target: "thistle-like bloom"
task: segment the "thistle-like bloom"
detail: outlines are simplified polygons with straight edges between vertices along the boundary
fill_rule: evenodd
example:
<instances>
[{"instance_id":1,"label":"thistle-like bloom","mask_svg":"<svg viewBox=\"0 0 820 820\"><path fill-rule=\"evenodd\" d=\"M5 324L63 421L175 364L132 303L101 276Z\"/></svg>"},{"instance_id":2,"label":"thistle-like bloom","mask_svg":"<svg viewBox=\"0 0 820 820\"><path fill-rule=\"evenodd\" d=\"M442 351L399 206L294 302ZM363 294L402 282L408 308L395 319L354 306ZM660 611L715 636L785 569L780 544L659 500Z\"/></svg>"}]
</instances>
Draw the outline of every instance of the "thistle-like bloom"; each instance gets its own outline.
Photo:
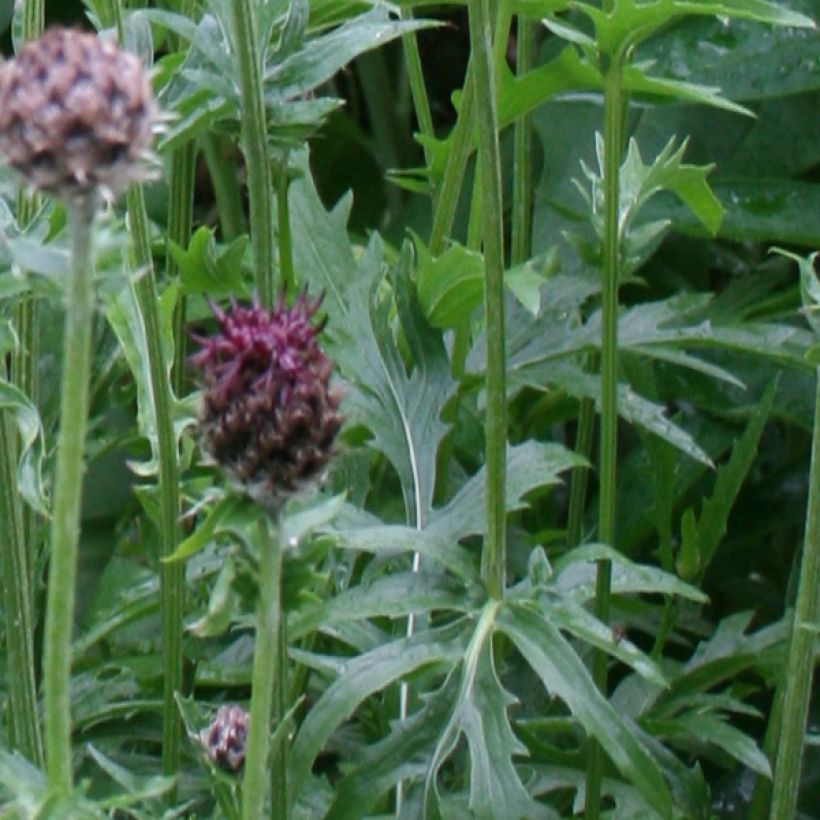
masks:
<instances>
[{"instance_id":1,"label":"thistle-like bloom","mask_svg":"<svg viewBox=\"0 0 820 820\"><path fill-rule=\"evenodd\" d=\"M32 187L63 197L81 196L96 188L111 192L122 191L129 183L145 176L143 161L149 148L157 112L148 75L140 60L134 55L120 49L115 43L75 29L51 28L38 39L23 44L17 56L0 67L0 154Z\"/></svg>"},{"instance_id":2,"label":"thistle-like bloom","mask_svg":"<svg viewBox=\"0 0 820 820\"><path fill-rule=\"evenodd\" d=\"M244 765L245 749L247 740L249 713L238 705L226 705L219 707L210 724L199 733L199 741L209 758L220 768L237 771Z\"/></svg>"},{"instance_id":3,"label":"thistle-like bloom","mask_svg":"<svg viewBox=\"0 0 820 820\"><path fill-rule=\"evenodd\" d=\"M228 312L212 306L221 331L210 338L194 337L202 347L189 361L203 372L204 397L200 420L205 447L222 467L257 497L275 500L300 489L319 476L333 452L333 442L342 422L339 412L340 394L329 385L333 365L320 349L316 338L325 323L311 324L321 302L321 298L310 303L303 292L289 308L281 297L273 311L262 308L255 300L250 308L233 304Z\"/></svg>"}]
</instances>

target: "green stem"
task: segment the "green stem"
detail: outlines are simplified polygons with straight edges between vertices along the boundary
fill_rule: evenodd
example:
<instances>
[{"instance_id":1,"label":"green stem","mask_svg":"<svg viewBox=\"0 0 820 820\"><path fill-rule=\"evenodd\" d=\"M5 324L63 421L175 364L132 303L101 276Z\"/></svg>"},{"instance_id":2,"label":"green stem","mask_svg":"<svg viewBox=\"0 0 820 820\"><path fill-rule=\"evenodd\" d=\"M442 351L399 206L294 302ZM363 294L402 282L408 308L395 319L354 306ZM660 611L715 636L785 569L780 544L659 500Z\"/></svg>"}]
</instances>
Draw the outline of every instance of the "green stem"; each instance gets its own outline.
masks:
<instances>
[{"instance_id":1,"label":"green stem","mask_svg":"<svg viewBox=\"0 0 820 820\"><path fill-rule=\"evenodd\" d=\"M620 191L620 167L623 150L625 111L625 98L621 85L622 57L615 55L606 76L604 98L604 201L601 371L601 422L599 464L599 541L615 547L617 432L617 351L618 289L620 273L619 199ZM599 744L592 740L588 759L586 789L586 816L589 820L600 817L600 807L603 754ZM595 604L595 614L600 621L608 622L610 613L611 565L610 561L599 561L597 569ZM603 650L596 650L593 656L593 676L600 691L606 693L608 654Z\"/></svg>"},{"instance_id":2,"label":"green stem","mask_svg":"<svg viewBox=\"0 0 820 820\"><path fill-rule=\"evenodd\" d=\"M590 476L590 470L585 467L577 467L573 470L571 479L566 540L566 546L570 548L580 545L583 535L583 519ZM593 399L581 399L577 426L575 452L589 459L591 455L593 446L595 425L595 403Z\"/></svg>"},{"instance_id":3,"label":"green stem","mask_svg":"<svg viewBox=\"0 0 820 820\"><path fill-rule=\"evenodd\" d=\"M506 420L505 363L503 288L503 233L500 154L497 125L495 80L492 65L491 29L485 0L470 0L468 5L471 49L475 78L476 114L478 129L478 165L480 169L484 218L483 241L484 245L485 287L484 300L487 356L486 377L487 409L485 462L487 479L486 496L486 533L482 561L482 575L491 598L502 599L505 590L506 550L505 516Z\"/></svg>"},{"instance_id":4,"label":"green stem","mask_svg":"<svg viewBox=\"0 0 820 820\"><path fill-rule=\"evenodd\" d=\"M435 137L431 110L425 84L422 66L415 32L411 32L402 36L402 41L409 84L419 129L422 135L429 138ZM402 19L411 20L413 16L411 10L405 9L400 12ZM429 145L424 144L424 151L425 161L429 164L431 160Z\"/></svg>"},{"instance_id":5,"label":"green stem","mask_svg":"<svg viewBox=\"0 0 820 820\"><path fill-rule=\"evenodd\" d=\"M457 121L452 133L452 141L443 176L437 191L429 245L430 251L435 257L444 251L446 242L451 233L460 194L471 149L471 141L475 124L474 117L475 99L473 59L471 58L466 74Z\"/></svg>"},{"instance_id":6,"label":"green stem","mask_svg":"<svg viewBox=\"0 0 820 820\"><path fill-rule=\"evenodd\" d=\"M816 370L815 412L804 544L791 634L786 662L783 668L784 689L780 732L773 780L770 820L795 816L814 666L817 637L818 603L820 599L820 368Z\"/></svg>"},{"instance_id":7,"label":"green stem","mask_svg":"<svg viewBox=\"0 0 820 820\"><path fill-rule=\"evenodd\" d=\"M212 133L205 133L198 139L207 165L211 181L222 234L222 241L227 243L244 233L246 229L241 192L238 183L239 173L235 161L225 153L232 148L232 144Z\"/></svg>"},{"instance_id":8,"label":"green stem","mask_svg":"<svg viewBox=\"0 0 820 820\"><path fill-rule=\"evenodd\" d=\"M266 132L266 119L263 94L261 57L257 51L256 25L254 11L254 0L234 0L230 4L233 29L233 43L238 64L241 96L241 121L242 141L247 173L250 220L250 233L256 271L256 287L262 304L271 308L276 290L274 278L273 249L273 215L274 211L270 160Z\"/></svg>"},{"instance_id":9,"label":"green stem","mask_svg":"<svg viewBox=\"0 0 820 820\"><path fill-rule=\"evenodd\" d=\"M271 727L280 723L284 715L285 673L285 623L282 608L282 580L283 558L279 521L273 533L267 515L262 515L259 524L259 549L260 555L259 584L248 738L246 748L245 769L242 784L242 817L246 820L255 820L267 816L287 820L288 810L286 771L286 738L282 738L276 750L270 750ZM270 812L266 813L266 794L269 782L272 788ZM272 760L271 781L267 776L269 752Z\"/></svg>"},{"instance_id":10,"label":"green stem","mask_svg":"<svg viewBox=\"0 0 820 820\"><path fill-rule=\"evenodd\" d=\"M173 425L171 388L168 373L168 365L163 350L157 291L152 261L149 233L142 186L131 186L127 196L129 223L134 245L135 291L145 327L149 368L157 432L159 501L160 505L159 550L161 559L173 554L179 539L178 521L180 512L178 456ZM175 695L182 689L182 642L183 566L178 562L160 562L160 606L162 626L163 686L163 736L162 765L164 774L171 776L177 774L180 759L181 723Z\"/></svg>"},{"instance_id":11,"label":"green stem","mask_svg":"<svg viewBox=\"0 0 820 820\"><path fill-rule=\"evenodd\" d=\"M278 228L277 233L279 257L280 287L285 294L294 282L294 268L288 194L290 182L288 174L288 165L287 154L286 152L279 166L279 172L276 182L277 204L277 218Z\"/></svg>"},{"instance_id":12,"label":"green stem","mask_svg":"<svg viewBox=\"0 0 820 820\"><path fill-rule=\"evenodd\" d=\"M513 265L525 262L530 257L530 250L532 223L533 181L532 156L532 133L529 114L517 119L514 127L513 192L511 227L511 261ZM517 35L517 72L519 76L524 74L533 66L533 43L534 33L532 20L519 16Z\"/></svg>"},{"instance_id":13,"label":"green stem","mask_svg":"<svg viewBox=\"0 0 820 820\"><path fill-rule=\"evenodd\" d=\"M92 194L70 203L69 214L72 246L64 332L59 434L58 438L46 614L43 672L44 677L46 767L51 788L59 795L68 796L72 786L71 711L70 693L71 671L71 645L75 597L85 434L87 426L89 384L91 373L91 342L94 313L94 297L92 241L96 196Z\"/></svg>"},{"instance_id":14,"label":"green stem","mask_svg":"<svg viewBox=\"0 0 820 820\"><path fill-rule=\"evenodd\" d=\"M168 184L169 188L169 209L167 229L167 242L172 242L183 248L187 248L190 242L192 230L195 164L196 155L194 142L189 143L174 151L171 158ZM181 395L184 383L186 354L187 350L186 317L186 296L181 292L177 303L174 318L174 360L172 372L172 378L174 389L177 395ZM176 262L170 251L166 250L166 280L170 282L179 274Z\"/></svg>"},{"instance_id":15,"label":"green stem","mask_svg":"<svg viewBox=\"0 0 820 820\"><path fill-rule=\"evenodd\" d=\"M0 562L2 566L3 600L4 607L9 707L8 716L10 748L19 750L27 759L39 766L43 764L43 751L40 731L35 670L30 570L22 519L23 511L17 487L15 468L17 448L16 443L16 431L10 411L0 410L0 522ZM2 359L0 359L0 377L4 376Z\"/></svg>"}]
</instances>

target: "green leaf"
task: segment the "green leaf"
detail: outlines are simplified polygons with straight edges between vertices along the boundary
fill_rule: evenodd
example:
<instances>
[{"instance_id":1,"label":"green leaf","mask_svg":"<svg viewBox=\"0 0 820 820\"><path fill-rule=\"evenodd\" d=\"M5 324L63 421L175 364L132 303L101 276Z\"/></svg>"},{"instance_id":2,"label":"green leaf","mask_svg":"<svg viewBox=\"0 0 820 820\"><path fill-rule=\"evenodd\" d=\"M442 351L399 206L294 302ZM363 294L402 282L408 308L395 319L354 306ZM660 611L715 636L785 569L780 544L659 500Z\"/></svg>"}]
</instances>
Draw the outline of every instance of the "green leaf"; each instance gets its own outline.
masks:
<instances>
[{"instance_id":1,"label":"green leaf","mask_svg":"<svg viewBox=\"0 0 820 820\"><path fill-rule=\"evenodd\" d=\"M162 559L163 562L175 562L189 558L204 548L215 536L221 523L230 517L232 513L242 506L242 499L238 496L231 493L220 499L208 512L204 520L196 528L193 533L182 541L177 547L173 554Z\"/></svg>"},{"instance_id":2,"label":"green leaf","mask_svg":"<svg viewBox=\"0 0 820 820\"><path fill-rule=\"evenodd\" d=\"M672 817L672 798L657 763L638 740L636 729L624 720L600 693L586 668L576 653L553 625L519 603L509 602L498 613L497 626L515 645L552 695L559 697L565 702L571 713L600 744L620 772L636 786L660 817Z\"/></svg>"},{"instance_id":3,"label":"green leaf","mask_svg":"<svg viewBox=\"0 0 820 820\"><path fill-rule=\"evenodd\" d=\"M298 797L308 778L314 760L337 727L350 716L360 703L372 694L420 668L431 665L452 664L461 657L463 646L459 637L461 630L458 624L456 630L452 627L421 633L409 638L382 645L371 651L344 661L341 674L323 693L310 710L300 727L291 750L288 782L292 802Z\"/></svg>"},{"instance_id":4,"label":"green leaf","mask_svg":"<svg viewBox=\"0 0 820 820\"><path fill-rule=\"evenodd\" d=\"M708 600L706 595L697 588L658 568L634 563L617 551L604 544L587 544L570 550L554 562L554 575L551 584L564 595L570 595L575 602L582 603L594 598L596 567L598 561L607 560L612 562L612 591L617 594L659 594L676 595L702 604Z\"/></svg>"},{"instance_id":5,"label":"green leaf","mask_svg":"<svg viewBox=\"0 0 820 820\"><path fill-rule=\"evenodd\" d=\"M526 749L513 733L507 713L508 707L516 702L501 686L492 656L492 638L496 614L500 606L499 601L489 601L484 607L464 655L461 685L448 722L442 732L428 770L425 787L425 815L429 814L438 801L438 771L453 751L462 735L466 737L470 755L469 804L471 815L482 820L504 817L543 817L547 811L532 799L522 783L514 765L513 756L525 753Z\"/></svg>"},{"instance_id":6,"label":"green leaf","mask_svg":"<svg viewBox=\"0 0 820 820\"><path fill-rule=\"evenodd\" d=\"M409 374L390 325L392 302L384 286L382 247L377 235L371 239L360 265L356 264L347 235L344 209L327 215L312 184L306 154L301 154L296 163L303 173L291 186L293 246L296 270L304 272L311 287L326 294L324 303L329 319L325 335L328 352L335 360L345 378L355 387L347 397L356 420L366 425L374 436L370 443L387 457L400 477L407 519L418 525L426 520L432 505L437 449L448 428L440 419L441 411L455 388L442 339L428 323L419 306L410 280L411 250L406 243L394 273L395 303L414 366Z\"/></svg>"},{"instance_id":7,"label":"green leaf","mask_svg":"<svg viewBox=\"0 0 820 820\"><path fill-rule=\"evenodd\" d=\"M42 470L45 453L45 437L39 413L35 405L14 384L0 378L0 409L8 411L20 434L21 448L17 469L17 489L31 507L43 515L48 516L48 502L43 481Z\"/></svg>"},{"instance_id":8,"label":"green leaf","mask_svg":"<svg viewBox=\"0 0 820 820\"><path fill-rule=\"evenodd\" d=\"M371 553L382 558L396 557L408 553L416 553L441 565L466 582L477 583L479 578L477 571L475 558L471 552L455 543L454 539L435 533L428 528L420 530L410 527L395 525L371 526L329 531L329 534L340 548ZM481 521L477 522L479 528L483 526Z\"/></svg>"},{"instance_id":9,"label":"green leaf","mask_svg":"<svg viewBox=\"0 0 820 820\"><path fill-rule=\"evenodd\" d=\"M800 277L800 288L803 311L809 324L813 330L816 336L820 337L820 278L815 268L816 261L820 256L820 252L816 252L806 257L802 257L782 249L774 248L773 251L778 254L794 261L798 264Z\"/></svg>"},{"instance_id":10,"label":"green leaf","mask_svg":"<svg viewBox=\"0 0 820 820\"><path fill-rule=\"evenodd\" d=\"M764 393L742 436L735 443L729 461L718 468L713 494L704 502L701 514L697 520L695 530L691 535L697 545L697 577L701 579L712 560L726 531L729 515L746 476L757 454L758 444L765 424L772 410L777 385L773 382Z\"/></svg>"},{"instance_id":11,"label":"green leaf","mask_svg":"<svg viewBox=\"0 0 820 820\"><path fill-rule=\"evenodd\" d=\"M237 571L233 561L229 555L224 560L210 594L206 612L199 618L187 626L187 631L199 638L206 638L219 636L226 632L238 611L239 603L239 598L232 586L237 575Z\"/></svg>"},{"instance_id":12,"label":"green leaf","mask_svg":"<svg viewBox=\"0 0 820 820\"><path fill-rule=\"evenodd\" d=\"M638 50L638 60L649 59L655 62L655 72L665 77L708 85L719 85L726 96L734 100L754 100L777 97L820 89L820 62L816 58L820 41L819 32L790 26L763 27L756 22L715 17L685 21L659 33ZM817 13L816 0L790 0L787 7L810 16Z\"/></svg>"},{"instance_id":13,"label":"green leaf","mask_svg":"<svg viewBox=\"0 0 820 820\"><path fill-rule=\"evenodd\" d=\"M820 232L820 184L802 181L777 179L755 180L738 180L715 181L714 192L726 209L718 234L720 238L790 243L813 248ZM703 231L683 208L668 200L650 209L653 216L662 215L670 220L675 229L700 236Z\"/></svg>"},{"instance_id":14,"label":"green leaf","mask_svg":"<svg viewBox=\"0 0 820 820\"><path fill-rule=\"evenodd\" d=\"M401 779L416 774L419 759L429 759L430 751L447 719L456 693L457 675L452 671L443 684L436 692L424 697L424 705L406 720L395 725L388 736L363 750L357 758L354 769L335 785L333 803L326 816L326 820L357 820L370 811L375 801L390 789Z\"/></svg>"},{"instance_id":15,"label":"green leaf","mask_svg":"<svg viewBox=\"0 0 820 820\"><path fill-rule=\"evenodd\" d=\"M586 466L586 459L557 444L529 440L519 445L509 447L507 453L506 509L509 513L527 507L524 497L534 490L560 483L559 474L574 467ZM459 491L447 505L433 512L427 530L433 536L450 540L458 540L467 536L482 533L484 528L485 480L485 469L483 466Z\"/></svg>"},{"instance_id":16,"label":"green leaf","mask_svg":"<svg viewBox=\"0 0 820 820\"><path fill-rule=\"evenodd\" d=\"M343 591L318 605L297 613L290 621L288 627L289 640L297 640L318 629L324 624L334 626L343 621L352 621L379 617L392 619L403 618L415 613L438 611L468 612L480 605L480 597L476 588L469 590L462 584L440 573L420 572L394 573Z\"/></svg>"},{"instance_id":17,"label":"green leaf","mask_svg":"<svg viewBox=\"0 0 820 820\"><path fill-rule=\"evenodd\" d=\"M686 741L686 745L698 747L704 744L713 744L741 763L764 777L771 778L772 773L769 761L751 738L743 732L712 714L707 714L700 711L683 713L677 717L655 722L648 720L646 728L656 736L663 737L672 742Z\"/></svg>"},{"instance_id":18,"label":"green leaf","mask_svg":"<svg viewBox=\"0 0 820 820\"><path fill-rule=\"evenodd\" d=\"M226 247L218 248L214 236L214 230L203 225L192 235L187 251L172 243L170 245L170 251L179 269L182 280L183 289L186 294L206 294L214 298L230 294L237 297L248 295L248 288L242 276L242 261L249 239L245 236L238 237Z\"/></svg>"},{"instance_id":19,"label":"green leaf","mask_svg":"<svg viewBox=\"0 0 820 820\"><path fill-rule=\"evenodd\" d=\"M120 786L124 789L125 793L109 796L99 801L100 807L109 810L121 810L142 802L160 797L167 792L174 786L176 778L158 775L148 776L139 776L134 774L126 768L114 762L90 744L86 747L91 756L100 767Z\"/></svg>"},{"instance_id":20,"label":"green leaf","mask_svg":"<svg viewBox=\"0 0 820 820\"><path fill-rule=\"evenodd\" d=\"M483 256L479 252L470 250L453 241L439 257L433 257L420 238L413 236L417 256L416 279L420 306L433 326L442 329L452 328L466 324L482 301L484 285L484 275Z\"/></svg>"}]
</instances>

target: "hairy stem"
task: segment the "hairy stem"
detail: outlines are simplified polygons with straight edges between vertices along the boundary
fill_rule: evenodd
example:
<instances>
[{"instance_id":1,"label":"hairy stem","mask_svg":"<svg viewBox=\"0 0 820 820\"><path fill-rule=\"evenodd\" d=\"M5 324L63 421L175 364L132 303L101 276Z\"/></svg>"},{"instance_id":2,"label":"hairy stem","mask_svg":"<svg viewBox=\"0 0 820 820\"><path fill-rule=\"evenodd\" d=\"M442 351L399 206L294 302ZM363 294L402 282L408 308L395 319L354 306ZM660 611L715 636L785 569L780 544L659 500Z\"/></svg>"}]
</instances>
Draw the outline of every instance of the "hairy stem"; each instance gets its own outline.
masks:
<instances>
[{"instance_id":1,"label":"hairy stem","mask_svg":"<svg viewBox=\"0 0 820 820\"><path fill-rule=\"evenodd\" d=\"M230 3L233 31L233 43L238 64L241 100L241 124L242 142L247 174L250 218L250 233L255 265L256 286L262 305L272 307L276 289L273 260L273 194L270 161L266 132L266 121L262 82L262 62L258 50L253 0L235 0Z\"/></svg>"},{"instance_id":2,"label":"hairy stem","mask_svg":"<svg viewBox=\"0 0 820 820\"><path fill-rule=\"evenodd\" d=\"M248 738L242 787L242 817L246 820L254 820L266 816L287 820L288 814L286 771L286 737L281 738L276 749L270 750L271 726L279 724L284 715L285 673L285 626L282 608L282 581L283 555L279 522L272 532L268 518L263 514L259 524L259 584ZM270 813L265 812L266 796L269 784L272 788ZM269 756L271 760L271 779L267 778Z\"/></svg>"},{"instance_id":3,"label":"hairy stem","mask_svg":"<svg viewBox=\"0 0 820 820\"><path fill-rule=\"evenodd\" d=\"M483 235L485 273L484 304L487 352L486 381L487 403L486 438L486 528L482 562L482 574L491 598L502 599L505 590L506 548L505 520L506 444L505 339L503 296L503 233L500 154L497 127L496 98L489 17L485 0L472 0L468 3L471 50L475 78L476 116L478 128L478 164L480 172L484 218Z\"/></svg>"},{"instance_id":4,"label":"hairy stem","mask_svg":"<svg viewBox=\"0 0 820 820\"><path fill-rule=\"evenodd\" d=\"M94 315L93 250L92 238L97 196L92 194L74 201L68 209L71 235L71 261L68 283L63 348L60 427L58 435L54 501L51 534L43 667L44 679L46 766L50 785L58 795L67 796L72 786L71 710L70 695L71 671L71 644L74 615L81 495L84 467L84 447L88 414L92 327Z\"/></svg>"},{"instance_id":5,"label":"hairy stem","mask_svg":"<svg viewBox=\"0 0 820 820\"><path fill-rule=\"evenodd\" d=\"M624 138L625 100L621 84L622 60L617 54L610 64L605 83L604 118L604 201L601 367L601 420L599 466L599 541L615 547L617 434L617 352L618 288L620 276L619 198L620 192L620 169ZM586 789L586 817L590 820L599 818L603 761L602 749L596 741L591 741L588 759ZM595 604L595 614L600 621L608 622L610 610L611 561L600 561L597 568ZM603 650L596 650L593 657L593 676L599 689L606 693L608 654Z\"/></svg>"}]
</instances>

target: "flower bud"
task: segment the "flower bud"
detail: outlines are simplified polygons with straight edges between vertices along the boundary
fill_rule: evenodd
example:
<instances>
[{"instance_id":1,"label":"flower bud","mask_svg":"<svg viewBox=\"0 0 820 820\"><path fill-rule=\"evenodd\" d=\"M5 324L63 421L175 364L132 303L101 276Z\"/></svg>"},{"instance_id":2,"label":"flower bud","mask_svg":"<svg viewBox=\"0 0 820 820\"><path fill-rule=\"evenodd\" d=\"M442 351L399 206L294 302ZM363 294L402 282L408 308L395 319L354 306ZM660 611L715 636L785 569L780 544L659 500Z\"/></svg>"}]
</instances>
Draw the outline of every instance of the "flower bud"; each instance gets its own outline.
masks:
<instances>
[{"instance_id":1,"label":"flower bud","mask_svg":"<svg viewBox=\"0 0 820 820\"><path fill-rule=\"evenodd\" d=\"M244 764L249 715L247 711L237 705L223 705L218 709L209 725L199 733L199 740L204 750L213 763L221 768L237 772Z\"/></svg>"},{"instance_id":2,"label":"flower bud","mask_svg":"<svg viewBox=\"0 0 820 820\"><path fill-rule=\"evenodd\" d=\"M25 43L15 58L0 67L0 154L33 187L63 197L84 195L97 187L115 193L145 175L141 165L151 141L152 129L157 113L147 72L136 56L120 49L115 43L75 29L51 28L38 39Z\"/></svg>"},{"instance_id":3,"label":"flower bud","mask_svg":"<svg viewBox=\"0 0 820 820\"><path fill-rule=\"evenodd\" d=\"M221 330L210 338L195 337L202 347L191 359L191 363L202 370L204 391L200 422L205 447L223 468L258 498L273 500L297 491L319 476L333 453L333 443L341 425L339 393L330 387L332 364L320 349L316 338L323 325L314 326L311 321L322 299L309 303L304 292L291 307L286 307L282 297L273 311L264 309L255 301L250 308L233 304L229 311L213 308Z\"/></svg>"}]
</instances>

